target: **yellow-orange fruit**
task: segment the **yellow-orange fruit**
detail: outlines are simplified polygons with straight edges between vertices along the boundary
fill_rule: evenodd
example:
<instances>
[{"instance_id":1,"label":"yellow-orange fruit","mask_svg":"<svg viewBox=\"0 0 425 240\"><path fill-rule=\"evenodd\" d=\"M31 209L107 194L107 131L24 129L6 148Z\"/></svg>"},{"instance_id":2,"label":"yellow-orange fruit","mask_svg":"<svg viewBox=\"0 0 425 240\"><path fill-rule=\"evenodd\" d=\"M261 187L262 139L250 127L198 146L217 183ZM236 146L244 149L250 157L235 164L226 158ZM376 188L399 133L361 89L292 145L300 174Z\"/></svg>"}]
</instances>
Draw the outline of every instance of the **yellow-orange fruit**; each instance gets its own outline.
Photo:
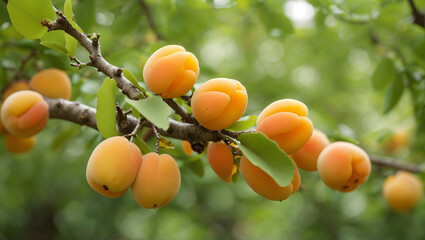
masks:
<instances>
[{"instance_id":1,"label":"yellow-orange fruit","mask_svg":"<svg viewBox=\"0 0 425 240\"><path fill-rule=\"evenodd\" d=\"M281 201L286 199L297 191L299 188L301 181L300 175L296 164L293 165L295 166L293 179L289 185L283 187L279 186L273 178L261 169L253 164L243 155L240 162L240 172L242 176L247 183L254 191L267 199L277 201Z\"/></svg>"},{"instance_id":2,"label":"yellow-orange fruit","mask_svg":"<svg viewBox=\"0 0 425 240\"><path fill-rule=\"evenodd\" d=\"M6 133L4 138L6 149L10 152L16 154L20 153L24 153L28 151L35 145L36 141L36 140L35 136L29 137L25 137L23 138L14 136L7 133Z\"/></svg>"},{"instance_id":3,"label":"yellow-orange fruit","mask_svg":"<svg viewBox=\"0 0 425 240\"><path fill-rule=\"evenodd\" d=\"M292 99L282 99L284 100L275 101L264 109L257 118L257 131L264 133L268 137L276 142L282 150L289 154L294 153L307 143L311 136L313 131L313 123L307 118L308 108L302 102Z\"/></svg>"},{"instance_id":4,"label":"yellow-orange fruit","mask_svg":"<svg viewBox=\"0 0 425 240\"><path fill-rule=\"evenodd\" d=\"M367 180L371 171L371 163L369 157L363 149L353 144L346 142L335 142L327 146L320 154L317 163L317 169L320 176L324 183L333 190L338 190L342 192L348 192L352 191Z\"/></svg>"},{"instance_id":5,"label":"yellow-orange fruit","mask_svg":"<svg viewBox=\"0 0 425 240\"><path fill-rule=\"evenodd\" d=\"M231 181L234 174L236 173L237 169L236 165L234 165L233 156L231 149L223 142L217 142L213 143L210 143L208 147L207 153L208 161L210 166L213 170L223 181L227 182Z\"/></svg>"},{"instance_id":6,"label":"yellow-orange fruit","mask_svg":"<svg viewBox=\"0 0 425 240\"><path fill-rule=\"evenodd\" d=\"M304 170L309 171L317 171L317 160L321 152L324 148L330 144L329 140L325 134L319 130L314 129L311 137L305 145L295 153L291 154L291 158L295 161L298 167Z\"/></svg>"},{"instance_id":7,"label":"yellow-orange fruit","mask_svg":"<svg viewBox=\"0 0 425 240\"><path fill-rule=\"evenodd\" d=\"M416 205L420 201L423 196L423 185L419 178L413 174L409 172L403 171L399 171L394 175L388 177L385 181L382 188L383 194L385 198L391 207L393 209L398 212L405 212L409 210Z\"/></svg>"},{"instance_id":8,"label":"yellow-orange fruit","mask_svg":"<svg viewBox=\"0 0 425 240\"><path fill-rule=\"evenodd\" d=\"M160 95L164 98L174 98L179 97L187 93L194 85L199 75L199 66L197 58L191 53L186 51L182 46L176 45L168 45L159 49L151 55L144 66L143 73L144 80L149 90L156 94Z\"/></svg>"},{"instance_id":9,"label":"yellow-orange fruit","mask_svg":"<svg viewBox=\"0 0 425 240\"><path fill-rule=\"evenodd\" d=\"M68 100L71 98L72 89L70 80L67 74L63 71L59 69L53 68L49 68L51 69L46 69L39 72L32 77L29 83L32 90L36 91L47 97L52 98L62 98Z\"/></svg>"},{"instance_id":10,"label":"yellow-orange fruit","mask_svg":"<svg viewBox=\"0 0 425 240\"><path fill-rule=\"evenodd\" d=\"M1 113L2 103L0 103L0 133L6 133L7 132L5 128L1 119Z\"/></svg>"},{"instance_id":11,"label":"yellow-orange fruit","mask_svg":"<svg viewBox=\"0 0 425 240\"><path fill-rule=\"evenodd\" d=\"M148 209L160 207L164 206L171 202L176 196L180 188L181 180L180 171L175 160L170 155L166 154L159 155L153 152L144 155L139 171L131 189L133 197L139 205Z\"/></svg>"},{"instance_id":12,"label":"yellow-orange fruit","mask_svg":"<svg viewBox=\"0 0 425 240\"><path fill-rule=\"evenodd\" d=\"M390 138L383 142L384 146L384 147L387 152L393 154L397 154L402 152L407 149L408 146L410 141L410 137L408 131L401 129L397 129L390 137Z\"/></svg>"},{"instance_id":13,"label":"yellow-orange fruit","mask_svg":"<svg viewBox=\"0 0 425 240\"><path fill-rule=\"evenodd\" d=\"M49 118L49 111L47 103L43 99L43 98L39 93L29 90L22 90L14 93L7 98L3 104L1 110L1 118L5 128L12 135L20 137L27 137L35 135L45 127Z\"/></svg>"},{"instance_id":14,"label":"yellow-orange fruit","mask_svg":"<svg viewBox=\"0 0 425 240\"><path fill-rule=\"evenodd\" d=\"M239 81L225 78L215 78L203 83L194 93L191 102L192 112L196 120L204 127L210 130L220 130L229 127L239 119L244 114L247 104L248 99L246 89Z\"/></svg>"},{"instance_id":15,"label":"yellow-orange fruit","mask_svg":"<svg viewBox=\"0 0 425 240\"><path fill-rule=\"evenodd\" d=\"M107 139L100 143L93 151L88 162L86 173L86 177L89 184L96 192L108 197L118 197L125 193L134 181L137 175L142 158L142 155L139 148L134 144L128 141L125 137L120 136L116 136Z\"/></svg>"},{"instance_id":16,"label":"yellow-orange fruit","mask_svg":"<svg viewBox=\"0 0 425 240\"><path fill-rule=\"evenodd\" d=\"M182 143L182 149L184 153L188 156L191 156L193 152L193 150L191 146L191 143L187 141L183 140Z\"/></svg>"},{"instance_id":17,"label":"yellow-orange fruit","mask_svg":"<svg viewBox=\"0 0 425 240\"><path fill-rule=\"evenodd\" d=\"M18 91L26 90L30 90L29 84L26 81L22 80L21 81L17 81L10 84L4 92L3 95L2 99L3 101L9 96L14 93Z\"/></svg>"}]
</instances>

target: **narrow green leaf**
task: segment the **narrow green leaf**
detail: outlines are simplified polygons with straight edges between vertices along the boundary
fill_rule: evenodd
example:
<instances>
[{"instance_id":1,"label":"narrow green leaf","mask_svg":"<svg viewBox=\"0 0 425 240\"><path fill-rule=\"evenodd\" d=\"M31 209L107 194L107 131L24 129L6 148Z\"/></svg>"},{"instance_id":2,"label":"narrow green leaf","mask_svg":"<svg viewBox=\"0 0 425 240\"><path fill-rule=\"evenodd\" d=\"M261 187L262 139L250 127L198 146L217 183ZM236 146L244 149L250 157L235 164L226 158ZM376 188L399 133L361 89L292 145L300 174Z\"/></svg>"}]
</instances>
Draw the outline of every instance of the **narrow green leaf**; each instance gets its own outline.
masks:
<instances>
[{"instance_id":1,"label":"narrow green leaf","mask_svg":"<svg viewBox=\"0 0 425 240\"><path fill-rule=\"evenodd\" d=\"M252 164L260 168L264 171L271 177L275 180L278 185L284 187L291 183L294 175L294 170L295 166L290 158L284 151L280 149L276 142L273 141L268 138L262 133L247 133L239 136L238 139L241 142L238 145L244 154L249 160Z\"/></svg>"},{"instance_id":2,"label":"narrow green leaf","mask_svg":"<svg viewBox=\"0 0 425 240\"><path fill-rule=\"evenodd\" d=\"M55 20L56 16L53 6L50 0L9 0L7 6L8 13L12 23L16 30L26 38L29 39L38 39L42 37L48 29L40 24L43 19Z\"/></svg>"},{"instance_id":3,"label":"narrow green leaf","mask_svg":"<svg viewBox=\"0 0 425 240\"><path fill-rule=\"evenodd\" d=\"M108 76L104 81L99 90L97 94L96 118L98 130L104 138L107 138L118 135L116 124L116 111L115 104L116 88L116 84L115 80L111 79Z\"/></svg>"},{"instance_id":4,"label":"narrow green leaf","mask_svg":"<svg viewBox=\"0 0 425 240\"><path fill-rule=\"evenodd\" d=\"M256 124L257 116L251 115L250 116L246 116L241 118L231 126L227 128L226 129L226 130L231 131L241 131L246 130L248 129Z\"/></svg>"},{"instance_id":5,"label":"narrow green leaf","mask_svg":"<svg viewBox=\"0 0 425 240\"><path fill-rule=\"evenodd\" d=\"M40 44L49 48L60 52L66 54L68 54L67 50L63 44L58 42L53 42L43 41L41 42L40 43Z\"/></svg>"},{"instance_id":6,"label":"narrow green leaf","mask_svg":"<svg viewBox=\"0 0 425 240\"><path fill-rule=\"evenodd\" d=\"M146 90L141 86L140 85L137 80L135 76L126 68L124 68L123 73L124 76L135 86L140 90L146 95Z\"/></svg>"},{"instance_id":7,"label":"narrow green leaf","mask_svg":"<svg viewBox=\"0 0 425 240\"><path fill-rule=\"evenodd\" d=\"M386 58L379 63L374 72L371 79L373 88L376 90L380 90L383 89L391 82L395 75L395 68L393 63L390 59Z\"/></svg>"},{"instance_id":8,"label":"narrow green leaf","mask_svg":"<svg viewBox=\"0 0 425 240\"><path fill-rule=\"evenodd\" d=\"M134 144L136 144L139 148L141 150L142 154L146 154L152 152L149 148L147 144L139 137L137 136L135 136L134 140Z\"/></svg>"},{"instance_id":9,"label":"narrow green leaf","mask_svg":"<svg viewBox=\"0 0 425 240\"><path fill-rule=\"evenodd\" d=\"M136 108L145 118L158 127L166 131L169 127L169 122L168 118L172 112L171 108L164 102L160 96L153 96L145 99L141 99L137 101L126 98L127 103Z\"/></svg>"},{"instance_id":10,"label":"narrow green leaf","mask_svg":"<svg viewBox=\"0 0 425 240\"><path fill-rule=\"evenodd\" d=\"M385 114L389 112L394 108L401 98L402 94L403 94L404 86L402 78L398 73L393 79L388 89L387 90L384 100L384 114Z\"/></svg>"},{"instance_id":11,"label":"narrow green leaf","mask_svg":"<svg viewBox=\"0 0 425 240\"><path fill-rule=\"evenodd\" d=\"M67 34L65 36L66 44L65 46L68 52L69 56L74 56L76 51L77 45L78 43L76 39L71 36ZM64 6L64 14L65 16L74 28L75 28L76 25L73 20L72 1L70 0L66 0Z\"/></svg>"}]
</instances>

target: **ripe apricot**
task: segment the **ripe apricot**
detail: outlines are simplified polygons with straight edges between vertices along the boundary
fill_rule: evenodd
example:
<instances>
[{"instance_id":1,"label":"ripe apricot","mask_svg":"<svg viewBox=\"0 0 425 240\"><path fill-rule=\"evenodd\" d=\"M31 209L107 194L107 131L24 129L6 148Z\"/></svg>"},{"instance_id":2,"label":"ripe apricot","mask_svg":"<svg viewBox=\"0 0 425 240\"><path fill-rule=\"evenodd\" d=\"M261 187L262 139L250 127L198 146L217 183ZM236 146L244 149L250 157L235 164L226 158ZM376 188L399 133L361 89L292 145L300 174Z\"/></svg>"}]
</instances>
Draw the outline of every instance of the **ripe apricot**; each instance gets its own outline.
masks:
<instances>
[{"instance_id":1,"label":"ripe apricot","mask_svg":"<svg viewBox=\"0 0 425 240\"><path fill-rule=\"evenodd\" d=\"M299 188L301 180L299 172L295 163L294 166L295 166L293 179L289 185L282 187L278 185L274 179L260 168L254 165L243 155L240 162L240 172L242 176L249 186L257 193L266 198L270 200L279 201L285 200L291 195L295 193Z\"/></svg>"},{"instance_id":2,"label":"ripe apricot","mask_svg":"<svg viewBox=\"0 0 425 240\"><path fill-rule=\"evenodd\" d=\"M342 192L348 192L352 191L367 180L371 171L371 163L369 157L363 149L351 143L345 142L335 142L327 146L320 154L317 163L317 169L321 179L327 186L334 190L338 190Z\"/></svg>"},{"instance_id":3,"label":"ripe apricot","mask_svg":"<svg viewBox=\"0 0 425 240\"><path fill-rule=\"evenodd\" d=\"M22 80L21 81L17 81L10 84L6 89L3 94L2 100L4 101L7 97L14 93L18 91L26 90L30 90L29 84L26 81Z\"/></svg>"},{"instance_id":4,"label":"ripe apricot","mask_svg":"<svg viewBox=\"0 0 425 240\"><path fill-rule=\"evenodd\" d=\"M193 152L193 150L191 146L191 143L187 141L183 140L182 143L182 149L184 153L188 156L191 156Z\"/></svg>"},{"instance_id":5,"label":"ripe apricot","mask_svg":"<svg viewBox=\"0 0 425 240\"><path fill-rule=\"evenodd\" d=\"M391 207L393 209L398 212L405 212L409 210L417 204L423 196L423 185L419 178L413 174L409 172L403 171L399 171L394 175L388 177L385 181L382 189L384 197L387 201Z\"/></svg>"},{"instance_id":6,"label":"ripe apricot","mask_svg":"<svg viewBox=\"0 0 425 240\"><path fill-rule=\"evenodd\" d=\"M134 144L128 141L125 137L119 136L115 136L102 141L93 151L88 162L86 172L86 177L89 184L96 192L108 197L118 197L125 193L135 179L142 159L142 155L140 149Z\"/></svg>"},{"instance_id":7,"label":"ripe apricot","mask_svg":"<svg viewBox=\"0 0 425 240\"><path fill-rule=\"evenodd\" d=\"M143 71L143 76L146 84L150 91L156 94L160 95L164 98L174 98L179 97L187 93L194 85L199 75L199 66L197 58L191 53L186 51L182 46L176 45L167 45L157 50L150 56L145 65Z\"/></svg>"},{"instance_id":8,"label":"ripe apricot","mask_svg":"<svg viewBox=\"0 0 425 240\"><path fill-rule=\"evenodd\" d=\"M410 135L407 130L402 129L398 129L391 135L389 139L385 140L383 144L386 151L391 154L397 154L401 153L405 150L406 150L409 144L410 140Z\"/></svg>"},{"instance_id":9,"label":"ripe apricot","mask_svg":"<svg viewBox=\"0 0 425 240\"><path fill-rule=\"evenodd\" d=\"M180 188L181 180L180 171L176 162L170 155L166 154L159 155L153 152L144 155L139 171L131 189L133 197L140 206L149 209L165 206L173 200L177 194Z\"/></svg>"},{"instance_id":10,"label":"ripe apricot","mask_svg":"<svg viewBox=\"0 0 425 240\"><path fill-rule=\"evenodd\" d=\"M282 150L289 154L296 152L299 149L307 143L311 136L313 131L313 123L307 118L308 108L302 102L292 99L281 99L283 100L276 101L267 106L260 114L257 119L257 131L264 133L268 137L276 142Z\"/></svg>"},{"instance_id":11,"label":"ripe apricot","mask_svg":"<svg viewBox=\"0 0 425 240\"><path fill-rule=\"evenodd\" d=\"M225 78L215 78L203 83L194 93L191 102L192 112L196 120L204 127L210 130L218 130L226 128L230 126L238 120L244 114L247 104L248 99L246 89L239 81Z\"/></svg>"},{"instance_id":12,"label":"ripe apricot","mask_svg":"<svg viewBox=\"0 0 425 240\"><path fill-rule=\"evenodd\" d=\"M12 153L21 153L28 152L34 145L36 141L35 136L30 137L26 137L20 138L22 137L16 137L7 133L4 136L4 142L8 151Z\"/></svg>"},{"instance_id":13,"label":"ripe apricot","mask_svg":"<svg viewBox=\"0 0 425 240\"><path fill-rule=\"evenodd\" d=\"M317 171L317 160L321 152L324 148L330 144L329 140L325 134L319 130L314 129L311 137L305 145L300 149L296 152L290 155L290 156L296 163L298 167L304 170L309 171Z\"/></svg>"},{"instance_id":14,"label":"ripe apricot","mask_svg":"<svg viewBox=\"0 0 425 240\"><path fill-rule=\"evenodd\" d=\"M27 137L35 135L45 127L49 118L49 109L47 104L39 93L29 90L24 90L13 93L5 101L1 109L1 118L5 128L12 135L20 137Z\"/></svg>"},{"instance_id":15,"label":"ripe apricot","mask_svg":"<svg viewBox=\"0 0 425 240\"><path fill-rule=\"evenodd\" d=\"M59 69L53 68L49 68L51 69L46 69L39 72L32 77L29 83L31 89L38 92L47 97L54 98L62 98L68 100L71 98L72 89L70 80L67 74L63 71Z\"/></svg>"},{"instance_id":16,"label":"ripe apricot","mask_svg":"<svg viewBox=\"0 0 425 240\"><path fill-rule=\"evenodd\" d=\"M226 182L230 182L237 169L236 165L234 165L233 156L231 149L223 142L217 142L213 143L210 143L208 147L207 153L208 161L210 166L213 170L222 180Z\"/></svg>"}]
</instances>

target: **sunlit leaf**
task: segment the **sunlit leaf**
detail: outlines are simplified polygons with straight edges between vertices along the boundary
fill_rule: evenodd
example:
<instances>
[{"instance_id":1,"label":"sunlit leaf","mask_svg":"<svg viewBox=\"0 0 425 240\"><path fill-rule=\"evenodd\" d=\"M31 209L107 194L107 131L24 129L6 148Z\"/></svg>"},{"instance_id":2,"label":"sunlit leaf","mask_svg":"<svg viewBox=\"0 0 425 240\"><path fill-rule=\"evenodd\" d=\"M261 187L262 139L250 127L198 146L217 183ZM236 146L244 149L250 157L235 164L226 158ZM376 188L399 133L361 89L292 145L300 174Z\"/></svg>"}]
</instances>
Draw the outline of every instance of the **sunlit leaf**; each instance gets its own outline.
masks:
<instances>
[{"instance_id":1,"label":"sunlit leaf","mask_svg":"<svg viewBox=\"0 0 425 240\"><path fill-rule=\"evenodd\" d=\"M227 128L226 129L226 130L233 131L241 131L246 130L255 125L256 124L257 116L252 115L250 116L246 116L241 118L231 126Z\"/></svg>"},{"instance_id":2,"label":"sunlit leaf","mask_svg":"<svg viewBox=\"0 0 425 240\"><path fill-rule=\"evenodd\" d=\"M144 93L146 94L146 90L141 86L140 85L137 80L135 76L131 73L131 71L126 68L124 68L123 73L124 76L135 86Z\"/></svg>"},{"instance_id":3,"label":"sunlit leaf","mask_svg":"<svg viewBox=\"0 0 425 240\"><path fill-rule=\"evenodd\" d=\"M133 100L126 98L126 101L145 117L145 118L158 127L166 131L169 127L169 122L168 118L172 112L171 108L164 102L160 96L153 96L145 99Z\"/></svg>"},{"instance_id":4,"label":"sunlit leaf","mask_svg":"<svg viewBox=\"0 0 425 240\"><path fill-rule=\"evenodd\" d=\"M118 135L116 124L116 109L115 105L116 87L116 81L107 77L104 81L99 90L97 94L96 119L98 128L103 137L107 138Z\"/></svg>"},{"instance_id":5,"label":"sunlit leaf","mask_svg":"<svg viewBox=\"0 0 425 240\"><path fill-rule=\"evenodd\" d=\"M71 36L67 34L65 36L66 44L65 46L68 51L69 56L74 56L77 46L78 43L76 39ZM72 4L71 0L67 0L65 1L64 10L64 14L67 19L71 24L75 29L76 24L74 23L73 18Z\"/></svg>"},{"instance_id":6,"label":"sunlit leaf","mask_svg":"<svg viewBox=\"0 0 425 240\"><path fill-rule=\"evenodd\" d=\"M40 42L40 44L49 48L65 54L68 54L66 47L61 43L59 42L53 42L44 41Z\"/></svg>"}]
</instances>

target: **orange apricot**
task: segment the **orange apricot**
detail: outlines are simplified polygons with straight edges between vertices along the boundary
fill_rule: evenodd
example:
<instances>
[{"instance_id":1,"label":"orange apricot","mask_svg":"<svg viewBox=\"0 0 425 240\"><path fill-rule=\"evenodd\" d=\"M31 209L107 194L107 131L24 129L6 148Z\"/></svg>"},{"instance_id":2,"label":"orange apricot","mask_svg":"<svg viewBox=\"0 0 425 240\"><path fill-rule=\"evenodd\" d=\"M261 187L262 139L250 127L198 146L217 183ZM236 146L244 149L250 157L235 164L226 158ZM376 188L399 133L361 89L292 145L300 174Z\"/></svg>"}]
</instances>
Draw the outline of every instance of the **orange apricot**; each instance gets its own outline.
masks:
<instances>
[{"instance_id":1,"label":"orange apricot","mask_svg":"<svg viewBox=\"0 0 425 240\"><path fill-rule=\"evenodd\" d=\"M62 98L68 100L71 98L72 89L70 80L67 74L63 71L59 69L53 68L49 68L51 69L46 69L39 72L32 77L29 83L32 90L36 91L47 97L52 98Z\"/></svg>"},{"instance_id":2,"label":"orange apricot","mask_svg":"<svg viewBox=\"0 0 425 240\"><path fill-rule=\"evenodd\" d=\"M308 108L302 102L292 99L282 99L284 100L275 101L264 109L257 118L257 131L264 133L268 137L276 142L282 150L289 154L294 153L307 143L311 136L313 131L313 123L307 118Z\"/></svg>"},{"instance_id":3,"label":"orange apricot","mask_svg":"<svg viewBox=\"0 0 425 240\"><path fill-rule=\"evenodd\" d=\"M16 154L20 153L24 153L28 151L35 145L36 141L36 140L35 136L29 137L22 137L24 138L14 136L7 133L6 133L4 138L6 149L10 152Z\"/></svg>"},{"instance_id":4,"label":"orange apricot","mask_svg":"<svg viewBox=\"0 0 425 240\"><path fill-rule=\"evenodd\" d=\"M391 135L389 139L385 140L383 144L386 151L391 154L397 154L401 153L405 150L406 150L409 144L410 140L410 135L408 131L403 129L398 129Z\"/></svg>"},{"instance_id":5,"label":"orange apricot","mask_svg":"<svg viewBox=\"0 0 425 240\"><path fill-rule=\"evenodd\" d=\"M187 93L194 85L199 75L199 64L197 58L191 53L186 51L182 46L176 45L167 45L154 52L149 58L144 66L143 73L144 80L149 90L156 94L160 95L164 98L174 98L179 97Z\"/></svg>"},{"instance_id":6,"label":"orange apricot","mask_svg":"<svg viewBox=\"0 0 425 240\"><path fill-rule=\"evenodd\" d=\"M237 169L236 165L234 164L232 151L225 143L221 142L217 142L213 143L210 143L207 150L207 155L208 161L210 166L217 175L221 179L226 182L231 182L233 175L236 173Z\"/></svg>"},{"instance_id":7,"label":"orange apricot","mask_svg":"<svg viewBox=\"0 0 425 240\"><path fill-rule=\"evenodd\" d=\"M383 185L382 191L384 197L391 207L393 209L398 212L405 212L409 210L417 204L423 196L423 185L419 178L413 174L409 172L403 171L398 171L395 175L387 177Z\"/></svg>"},{"instance_id":8,"label":"orange apricot","mask_svg":"<svg viewBox=\"0 0 425 240\"><path fill-rule=\"evenodd\" d=\"M319 130L314 129L311 137L305 145L300 149L296 152L290 155L290 156L296 163L298 167L304 170L309 171L317 171L317 160L321 152L324 148L330 144L329 140L325 134Z\"/></svg>"},{"instance_id":9,"label":"orange apricot","mask_svg":"<svg viewBox=\"0 0 425 240\"><path fill-rule=\"evenodd\" d=\"M119 136L115 136L102 141L93 151L88 162L86 172L86 177L89 185L97 192L105 196L113 198L118 197L124 194L134 181L137 175L142 159L142 155L140 149L134 144L128 141L125 137Z\"/></svg>"},{"instance_id":10,"label":"orange apricot","mask_svg":"<svg viewBox=\"0 0 425 240\"><path fill-rule=\"evenodd\" d=\"M294 164L295 167L293 179L289 185L282 187L278 185L274 179L260 168L252 164L245 155L243 155L240 162L240 172L242 176L247 183L255 192L264 197L270 200L281 201L286 199L297 191L299 188L301 181L300 175L297 167L295 163Z\"/></svg>"},{"instance_id":11,"label":"orange apricot","mask_svg":"<svg viewBox=\"0 0 425 240\"><path fill-rule=\"evenodd\" d=\"M317 161L317 168L319 175L322 180L329 188L343 192L348 192L352 191L367 180L371 171L371 163L369 157L365 151L359 147L351 143L345 142L335 142L327 146L320 154Z\"/></svg>"},{"instance_id":12,"label":"orange apricot","mask_svg":"<svg viewBox=\"0 0 425 240\"><path fill-rule=\"evenodd\" d=\"M226 128L230 126L238 120L244 114L247 104L248 99L246 89L239 81L225 78L215 78L203 83L194 93L191 102L192 112L196 120L204 127L210 130L218 130Z\"/></svg>"},{"instance_id":13,"label":"orange apricot","mask_svg":"<svg viewBox=\"0 0 425 240\"><path fill-rule=\"evenodd\" d=\"M30 90L24 90L13 93L5 101L1 109L1 119L7 131L11 134L20 137L27 137L35 135L45 127L49 118L49 111L48 104L44 101L42 96L38 93Z\"/></svg>"},{"instance_id":14,"label":"orange apricot","mask_svg":"<svg viewBox=\"0 0 425 240\"><path fill-rule=\"evenodd\" d=\"M170 155L166 154L159 155L153 152L145 155L143 157L138 174L131 188L133 197L140 206L148 209L161 207L166 205L172 201L176 196L180 188L181 180L180 171L176 162Z\"/></svg>"},{"instance_id":15,"label":"orange apricot","mask_svg":"<svg viewBox=\"0 0 425 240\"><path fill-rule=\"evenodd\" d=\"M187 141L183 140L182 143L182 149L184 153L188 156L191 156L193 152L193 150L191 146L191 143Z\"/></svg>"},{"instance_id":16,"label":"orange apricot","mask_svg":"<svg viewBox=\"0 0 425 240\"><path fill-rule=\"evenodd\" d=\"M30 90L29 84L24 80L22 80L20 81L12 82L6 89L3 94L2 100L4 101L7 97L14 93L18 91L26 90Z\"/></svg>"}]
</instances>

